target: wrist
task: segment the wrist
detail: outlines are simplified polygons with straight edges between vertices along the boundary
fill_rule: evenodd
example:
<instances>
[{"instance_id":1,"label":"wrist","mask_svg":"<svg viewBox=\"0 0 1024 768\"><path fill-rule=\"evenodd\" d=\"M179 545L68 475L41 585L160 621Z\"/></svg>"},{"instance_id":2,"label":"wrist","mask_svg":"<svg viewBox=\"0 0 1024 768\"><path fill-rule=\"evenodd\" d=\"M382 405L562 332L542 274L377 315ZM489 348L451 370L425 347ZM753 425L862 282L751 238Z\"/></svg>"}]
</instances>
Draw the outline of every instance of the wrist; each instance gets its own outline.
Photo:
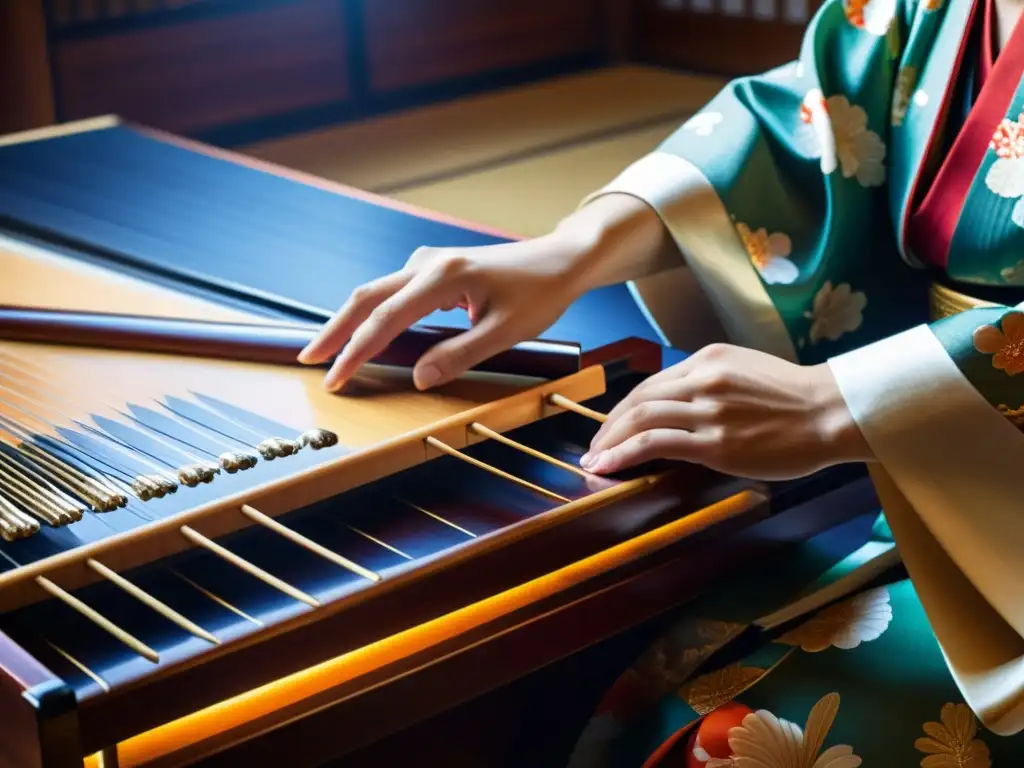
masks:
<instances>
[{"instance_id":1,"label":"wrist","mask_svg":"<svg viewBox=\"0 0 1024 768\"><path fill-rule=\"evenodd\" d=\"M609 194L597 198L560 222L548 237L566 254L563 277L572 291L579 295L595 289L643 277L665 267L668 233L656 212L640 199L624 194Z\"/></svg>"},{"instance_id":2,"label":"wrist","mask_svg":"<svg viewBox=\"0 0 1024 768\"><path fill-rule=\"evenodd\" d=\"M866 462L876 461L874 454L852 414L842 394L831 368L826 364L820 364L809 368L814 404L814 422L817 432L817 436L832 464Z\"/></svg>"},{"instance_id":3,"label":"wrist","mask_svg":"<svg viewBox=\"0 0 1024 768\"><path fill-rule=\"evenodd\" d=\"M581 295L600 286L595 284L594 276L602 270L602 262L609 257L605 233L598 224L566 220L560 223L552 232L544 237L550 245L550 251L555 253L558 266L556 277L563 287L575 295Z\"/></svg>"}]
</instances>

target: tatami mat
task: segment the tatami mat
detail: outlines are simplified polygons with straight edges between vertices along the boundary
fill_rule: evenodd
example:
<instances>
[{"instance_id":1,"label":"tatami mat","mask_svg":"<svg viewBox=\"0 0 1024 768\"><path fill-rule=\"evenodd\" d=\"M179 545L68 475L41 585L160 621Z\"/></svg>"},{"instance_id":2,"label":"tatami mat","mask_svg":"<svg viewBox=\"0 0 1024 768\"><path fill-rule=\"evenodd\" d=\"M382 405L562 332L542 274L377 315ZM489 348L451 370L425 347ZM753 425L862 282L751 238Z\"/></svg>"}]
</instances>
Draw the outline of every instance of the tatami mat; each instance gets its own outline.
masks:
<instances>
[{"instance_id":1,"label":"tatami mat","mask_svg":"<svg viewBox=\"0 0 1024 768\"><path fill-rule=\"evenodd\" d=\"M392 194L455 176L520 160L533 154L639 130L638 145L643 145L649 126L672 120L679 122L713 96L722 85L721 80L646 67L632 66L599 70L490 93L252 146L245 151L257 157L370 191Z\"/></svg>"},{"instance_id":2,"label":"tatami mat","mask_svg":"<svg viewBox=\"0 0 1024 768\"><path fill-rule=\"evenodd\" d=\"M653 149L679 126L682 120L678 119L607 139L590 142L514 163L395 193L393 197L405 202L482 224L493 226L523 236L534 236L546 233L562 218L573 211L585 195L611 181L623 168Z\"/></svg>"}]
</instances>

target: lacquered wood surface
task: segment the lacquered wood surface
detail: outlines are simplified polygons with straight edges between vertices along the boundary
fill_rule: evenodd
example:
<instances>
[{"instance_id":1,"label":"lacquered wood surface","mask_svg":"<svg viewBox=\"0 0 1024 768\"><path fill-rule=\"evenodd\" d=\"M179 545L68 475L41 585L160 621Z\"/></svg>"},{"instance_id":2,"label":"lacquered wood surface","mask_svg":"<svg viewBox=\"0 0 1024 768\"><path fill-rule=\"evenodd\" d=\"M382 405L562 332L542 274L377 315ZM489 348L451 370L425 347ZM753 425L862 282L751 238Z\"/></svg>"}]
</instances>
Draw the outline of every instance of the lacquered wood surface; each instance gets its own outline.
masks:
<instances>
[{"instance_id":1,"label":"lacquered wood surface","mask_svg":"<svg viewBox=\"0 0 1024 768\"><path fill-rule=\"evenodd\" d=\"M17 442L11 423L35 434L75 441L84 451L98 447L90 435L82 436L83 423L153 453L149 456L183 461L183 455L169 455L148 436L139 436L131 415L171 436L186 435L185 452L207 459L191 447L206 448L213 456L226 446L213 435L176 427L166 419L181 415L208 418L187 409L205 402L253 415L249 431L228 430L258 443L257 430L281 430L276 436L297 435L309 429L326 429L337 435L340 445L324 451L262 463L255 469L148 503L143 513L160 518L209 505L269 482L285 482L317 467L356 462L359 469L345 469L341 479L317 483L323 494L336 492L424 460L431 453L412 436L432 425L436 436L460 447L469 439L457 417L529 388L525 380L474 374L430 394L416 391L407 372L390 371L361 378L342 394L327 393L322 386L322 370L296 366L257 364L186 356L0 341L0 421L0 437ZM33 303L92 309L101 301L109 308L124 306L132 311L222 318L232 314L193 299L75 264L11 248L0 253L0 270L9 278L0 285L0 304ZM51 532L47 529L30 540L0 546L10 557L0 567L11 568L11 561L27 564L137 529L141 520L126 509ZM530 397L519 407L508 404L484 421L490 428L502 430L536 419L544 412L541 400ZM603 376L596 370L555 389L570 396L591 397L603 391ZM292 488L293 505L315 500ZM373 446L379 449L364 456L348 456ZM380 450L389 440L396 450Z\"/></svg>"},{"instance_id":2,"label":"lacquered wood surface","mask_svg":"<svg viewBox=\"0 0 1024 768\"><path fill-rule=\"evenodd\" d=\"M655 522L681 503L678 493L665 488L653 500L622 509L621 500L643 491L648 482L590 481L496 444L480 443L470 450L487 461L574 499L562 506L446 456L405 475L393 475L361 491L280 518L290 527L383 574L383 584L370 585L264 531L250 530L218 539L233 550L325 602L315 610L282 595L205 554L156 563L150 568L124 571L130 579L217 635L223 644L214 648L167 623L155 622L149 611L106 583L81 591L82 598L161 653L158 666L132 653L59 603L45 603L5 617L34 651L54 660L90 707L82 712L85 739L122 738L134 728L152 727L163 718L209 703L435 617L578 559ZM529 426L520 438L568 461L577 461L596 425L580 431L580 418L568 413ZM685 506L700 505L736 492L727 484L711 487L698 473L689 480ZM43 635L102 679L103 684L58 658L54 649L32 637ZM263 628L216 603L189 584L201 584L260 622ZM354 534L354 528L395 549L390 551Z\"/></svg>"},{"instance_id":3,"label":"lacquered wood surface","mask_svg":"<svg viewBox=\"0 0 1024 768\"><path fill-rule=\"evenodd\" d=\"M189 718L131 740L122 747L127 760L153 756L152 768L167 768L204 757L203 766L227 768L256 759L291 760L310 766L354 752L367 762L346 761L345 766L392 765L358 752L362 745L378 743L393 735L406 749L390 749L391 755L408 755L416 740L400 733L412 725L423 724L420 734L431 732L430 718L455 704L478 701L478 697L583 651L620 633L623 624L644 624L672 607L682 604L737 568L750 568L788 543L809 538L852 519L859 507L841 502L804 519L813 525L794 524L802 512L791 509L774 519L760 520L757 507L729 521L720 520L710 529L651 556L642 564L626 564L580 589L570 589L447 641L442 647L368 670L364 679L347 681L306 701L267 712L263 717L233 721L229 708L212 710L203 718ZM435 749L448 738L459 744L478 742L485 734L468 734L465 729L478 723L466 716L451 723L432 743ZM513 703L498 726L499 737L510 736L509 727L518 714ZM203 730L216 723L227 730L203 740ZM866 534L874 515L853 524ZM532 717L533 727L548 728L549 722ZM548 691L535 680L534 689L542 696ZM528 732L519 736L532 742L538 735ZM562 713L550 706L545 709L557 718ZM699 525L705 515L698 513L691 522ZM285 691L279 692L276 701L285 704ZM499 747L486 753L504 757ZM330 741L319 737L324 732L335 735ZM464 765L490 765L481 759ZM291 728L273 727L292 720ZM369 751L374 758L388 749ZM633 659L628 656L618 658L623 665ZM556 701L572 698L555 693Z\"/></svg>"},{"instance_id":4,"label":"lacquered wood surface","mask_svg":"<svg viewBox=\"0 0 1024 768\"><path fill-rule=\"evenodd\" d=\"M255 312L243 311L131 277L126 274L62 256L55 249L41 247L0 234L0 268L4 277L0 282L0 304L58 309L75 309L85 311L117 311L154 317L172 317L216 321L262 322L265 316Z\"/></svg>"},{"instance_id":5,"label":"lacquered wood surface","mask_svg":"<svg viewBox=\"0 0 1024 768\"><path fill-rule=\"evenodd\" d=\"M234 664L238 649L266 637L262 627L278 626L295 613L296 604L209 556L197 569L194 555L180 566L199 582L229 593L231 602L259 620L260 628L230 612L165 567L167 556L190 547L176 530L184 522L217 541L252 523L237 511L245 502L272 516L284 515L376 478L383 478L386 495L398 473L437 454L422 440L435 435L456 449L484 439L466 429L471 421L502 432L541 418L548 410L543 395L552 391L582 402L602 393L605 379L599 367L536 389L480 376L429 396L415 391L405 379L365 381L351 393L331 396L322 390L320 372L297 367L251 364L190 357L8 342L0 345L0 417L7 419L2 437L13 443L9 425L32 421L32 432L66 440L81 436L84 423L126 440L139 440L124 428L126 413L152 416L153 403L215 402L249 424L285 425L292 433L315 426L337 432L343 444L318 456L278 458L255 486L239 475L193 489L182 487L174 497L99 516L19 542L0 545L8 572L0 577L5 610L46 597L32 580L38 574L71 591L97 580L97 570L86 568L85 556L93 557L204 628L215 630L222 645L212 650L170 626L155 623L147 608L106 582L80 594L118 627L160 649L161 663L156 669L66 605L53 600L5 618L21 629L20 639L78 683L80 694L100 694L133 680L164 679L170 686L178 679L173 670L205 654ZM358 528L365 537L354 550L351 531L341 540L320 522L302 533L411 586L429 573L446 574L446 557L481 559L494 544L520 539L574 517L572 500L598 499L602 488L616 493L616 482L584 479L502 446L495 462L524 480L557 490L569 504L562 513L558 504L451 458L436 459L445 470L398 483L424 504L385 513L378 503ZM109 308L122 297L124 305L195 316L207 309L195 301L176 302L177 296L138 285L78 266L62 272L60 258L11 249L1 264L11 276L0 300L12 303L29 296L36 303L95 305L100 294ZM247 531L240 541L246 558L340 608L337 599L350 593L379 613L379 608L359 596L357 583L264 530ZM424 477L444 478L460 497L424 496ZM586 440L569 451L541 442L544 450L576 466ZM152 562L162 577L136 574L131 570ZM324 616L295 616L296 626L315 626ZM248 685L239 668L224 681L234 687ZM153 521L131 520L127 515L144 507ZM388 622L368 622L369 632L384 632ZM170 456L154 444L146 444L156 458ZM463 598L458 588L448 593L456 606ZM642 486L623 484L624 495ZM439 603L424 602L423 609L436 610ZM87 434L86 448L97 443Z\"/></svg>"},{"instance_id":6,"label":"lacquered wood surface","mask_svg":"<svg viewBox=\"0 0 1024 768\"><path fill-rule=\"evenodd\" d=\"M496 676L475 682L472 653L450 668L462 683L430 705L443 706L588 642L587 638L630 626L641 614L615 610L601 623L580 627L556 648L543 644L541 616L626 579L615 547L676 520L685 528L687 515L751 490L752 485L691 468L676 468L669 482L650 483L647 477L599 479L580 474L577 463L597 424L571 412L548 416L545 395L553 390L607 411L639 378L629 378L595 401L607 384L600 368L531 392L521 383L491 380L462 382L432 396L417 394L406 380L372 380L339 397L324 394L316 371L155 355L11 344L5 348L57 372L40 385L78 402L102 397L134 403L142 396L180 403L212 398L244 423L266 429L336 428L342 443L337 448L264 463L257 471L274 474L255 486L239 475L179 493L137 539L128 525L113 539L98 527L82 549L217 638L216 646L168 621L109 581L101 581L80 555L42 551L36 538L33 564L0 575L0 602L7 600L0 627L70 684L81 702L82 747L88 753L180 717L208 717L206 708L349 654L361 657L377 643L391 650L390 661L372 659L345 696L374 693L378 734L423 714L422 704L391 713L378 696L403 695L403 686L378 686L397 670L415 671L417 659L440 660L464 639L500 639L521 620L540 633ZM242 314L109 274L22 251L9 257L13 279L0 289L0 303L32 300L42 306L133 311L160 305L159 316L237 318ZM130 242L154 245L142 255L167 264L204 263L179 237L195 233L152 226L174 211L149 207L149 221L124 220ZM29 576L46 575L153 650L157 661L142 656L62 601L44 601ZM295 532L383 577L371 583L245 517L240 505L249 503ZM315 600L311 607L183 538L180 522ZM587 561L578 594L558 591L502 605L501 594ZM234 733L220 734L211 719L209 747L218 749L254 734L267 721L233 708ZM555 465L476 435L466 427L475 419L565 464ZM112 201L72 196L92 217L68 219L90 237ZM509 475L499 476L430 448L425 438L433 435ZM450 619L469 605L494 598L509 612L465 622ZM629 555L640 573L656 566L641 538ZM403 632L427 633L419 651L390 642ZM330 704L329 680L309 689L300 709L321 697ZM17 173L16 202L39 179ZM48 416L81 438L81 425L69 426L62 412ZM86 416L103 429L113 429L114 418L97 421L90 406ZM535 484L545 494L516 485L509 477ZM637 368L657 367L649 353ZM249 265L278 264L273 259L256 258ZM664 608L674 598L666 594L654 602ZM0 403L0 416L19 413ZM274 279L256 269L256 282Z\"/></svg>"},{"instance_id":7,"label":"lacquered wood surface","mask_svg":"<svg viewBox=\"0 0 1024 768\"><path fill-rule=\"evenodd\" d=\"M329 401L316 382L293 380L276 370L254 371L252 365L176 359L150 360L138 371L138 359L122 361L117 353L84 353L80 350L47 347L32 358L68 373L71 381L123 376L120 388L75 387L61 394L111 403L138 403L143 397L169 404L178 411L204 415L194 406L212 401L220 413L255 414L283 426L278 435L319 428L335 431L341 442L337 446L266 461L243 473L218 475L211 483L193 488L182 485L175 495L143 502L130 501L128 508L94 515L64 528L43 527L40 533L20 541L0 543L7 573L0 575L0 606L7 607L31 599L33 591L13 586L35 575L55 571L76 582L96 579L80 571L80 559L102 553L109 567L126 569L188 547L174 533L179 524L201 525L208 536L221 535L249 524L235 513L246 502L271 515L281 514L414 466L440 454L423 443L431 435L458 449L472 440L466 426L475 421L502 432L541 418L546 409L544 393L554 391L583 400L602 392L602 369L592 368L572 377L479 405L453 398L418 400L415 394L374 392L365 397L353 396L351 405ZM27 396L0 392L0 417L28 422L23 408L54 420L52 429L41 424L36 433L62 439L98 455L113 456L82 424L91 424L172 464L176 455L138 433L122 413L138 413L152 423L160 412L129 407L122 412L99 408L75 421ZM0 345L0 356L14 347ZM17 360L27 357L19 348ZM26 567L12 569L13 561Z\"/></svg>"},{"instance_id":8,"label":"lacquered wood surface","mask_svg":"<svg viewBox=\"0 0 1024 768\"><path fill-rule=\"evenodd\" d=\"M401 268L419 246L475 246L507 242L513 236L221 149L144 128L118 125L47 140L0 146L0 219L13 229L37 231L43 237L66 240L120 270L139 269L150 281L165 281L190 292L206 287L226 297L247 296L259 312L320 322L331 314L356 286ZM575 302L541 338L579 342L585 352L631 336L659 342L658 336L623 284L592 291ZM467 328L465 312L435 312L422 319L424 325Z\"/></svg>"},{"instance_id":9,"label":"lacquered wood surface","mask_svg":"<svg viewBox=\"0 0 1024 768\"><path fill-rule=\"evenodd\" d=\"M105 312L88 312L0 305L0 340L167 354L294 366L301 350L314 340L320 330L320 324L288 324L217 322ZM497 353L473 366L474 372L552 379L578 372L582 366L579 345L560 342L527 340ZM367 362L371 365L412 369L421 356L435 345L459 336L463 331L447 328L432 328L414 325L398 334L387 346Z\"/></svg>"},{"instance_id":10,"label":"lacquered wood surface","mask_svg":"<svg viewBox=\"0 0 1024 768\"><path fill-rule=\"evenodd\" d=\"M140 401L162 394L185 394L191 388L251 408L283 422L337 429L344 445L359 446L393 436L525 388L526 383L513 379L476 376L426 395L415 390L408 375L389 375L383 379L362 379L356 393L340 396L323 391L321 369L216 362L178 355L134 354L129 352L28 345L22 347L9 343L4 348L47 372L54 390L78 400L99 405ZM256 314L232 309L185 294L9 241L0 243L0 304L91 311L118 311L153 317L173 317L216 321L273 322Z\"/></svg>"},{"instance_id":11,"label":"lacquered wood surface","mask_svg":"<svg viewBox=\"0 0 1024 768\"><path fill-rule=\"evenodd\" d=\"M302 744L326 728L338 735L331 743L291 747L309 764L350 751L404 724L527 672L532 668L601 638L629 612L650 610L649 600L682 601L716 570L699 573L712 560L706 546L713 539L752 525L768 512L762 498L753 492L741 493L637 537L632 551L628 543L574 562L531 581L464 606L441 621L426 622L348 655L341 655L289 677L261 693L164 726L124 744L123 753L128 760L156 759L154 765L170 765L172 760L192 759L248 738L279 754L284 745L267 731L276 725L304 715L308 720L298 727ZM664 564L667 558L688 558L691 584L642 596L632 576L653 566L652 559ZM397 716L391 723L381 716L380 706L386 699ZM458 628L439 641L436 632L444 622ZM240 755L229 752L215 761L226 766ZM615 593L631 593L627 608Z\"/></svg>"}]
</instances>

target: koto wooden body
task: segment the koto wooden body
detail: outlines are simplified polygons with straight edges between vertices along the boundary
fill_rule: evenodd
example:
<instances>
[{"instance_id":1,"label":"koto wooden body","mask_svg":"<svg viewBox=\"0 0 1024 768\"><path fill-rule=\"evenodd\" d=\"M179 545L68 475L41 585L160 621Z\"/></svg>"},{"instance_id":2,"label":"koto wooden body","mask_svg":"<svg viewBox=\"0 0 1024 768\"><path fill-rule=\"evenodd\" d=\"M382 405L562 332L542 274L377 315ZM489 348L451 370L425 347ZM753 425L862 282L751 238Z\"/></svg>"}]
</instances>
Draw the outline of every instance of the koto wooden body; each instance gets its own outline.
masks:
<instances>
[{"instance_id":1,"label":"koto wooden body","mask_svg":"<svg viewBox=\"0 0 1024 768\"><path fill-rule=\"evenodd\" d=\"M608 409L661 364L659 348L623 339L587 351L583 370L547 381L478 373L431 393L416 392L405 370L372 369L342 395L324 392L321 369L89 346L85 338L66 345L3 340L0 333L0 501L0 517L73 496L66 466L123 492L125 503L56 526L37 521L38 531L0 545L0 766L63 768L85 764L108 767L114 754L126 765L254 764L269 760L311 765L337 756L519 677L686 600L731 567L874 509L861 474L852 472L781 485L748 482L688 466L647 466L627 477L597 478L579 469L578 460ZM209 292L179 293L128 270L95 266L81 253L15 237L0 239L0 305L263 325L283 322L254 308L231 308ZM176 480L173 493L145 499L134 472ZM226 164L246 162L209 149ZM242 468L234 454L259 459Z\"/></svg>"},{"instance_id":2,"label":"koto wooden body","mask_svg":"<svg viewBox=\"0 0 1024 768\"><path fill-rule=\"evenodd\" d=\"M322 386L323 370L304 367L214 361L206 358L0 341L0 415L27 428L58 438L58 428L76 428L75 420L87 421L97 415L115 419L130 405L170 398L188 399L197 392L302 431L321 428L336 433L346 454L262 487L190 509L171 523L151 525L0 576L0 611L43 596L15 587L37 575L108 551L118 567L133 567L186 546L158 541L162 529L189 522L217 536L248 524L236 511L244 501L274 516L413 466L440 452L425 441L428 436L456 449L483 438L468 429L471 422L501 432L533 421L556 409L544 398L554 392L575 401L588 399L604 393L604 374L600 366L551 385L538 387L507 377L471 375L433 393L421 393L412 386L408 373L382 372L356 380L346 394L327 393ZM0 250L0 273L8 277L0 287L0 304L53 307L60 301L65 309L96 309L91 297L102 296L105 307L152 315L225 320L234 315L209 305L66 261L59 270L60 260L13 249ZM97 578L79 568L73 586ZM233 511L235 520L218 520L217 508ZM0 421L0 438L16 438Z\"/></svg>"}]
</instances>

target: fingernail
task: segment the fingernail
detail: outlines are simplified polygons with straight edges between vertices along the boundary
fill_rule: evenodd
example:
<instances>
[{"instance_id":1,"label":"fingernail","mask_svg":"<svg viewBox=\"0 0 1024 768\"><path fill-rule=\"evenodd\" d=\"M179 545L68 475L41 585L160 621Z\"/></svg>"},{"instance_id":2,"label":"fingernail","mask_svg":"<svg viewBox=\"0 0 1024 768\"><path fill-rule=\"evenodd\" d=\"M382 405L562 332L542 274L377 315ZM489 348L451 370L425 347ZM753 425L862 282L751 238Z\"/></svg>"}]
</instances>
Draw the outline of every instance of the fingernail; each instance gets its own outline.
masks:
<instances>
[{"instance_id":1,"label":"fingernail","mask_svg":"<svg viewBox=\"0 0 1024 768\"><path fill-rule=\"evenodd\" d=\"M330 392L336 392L343 388L345 384L345 378L337 374L329 374L325 377L324 384L325 389Z\"/></svg>"},{"instance_id":2,"label":"fingernail","mask_svg":"<svg viewBox=\"0 0 1024 768\"><path fill-rule=\"evenodd\" d=\"M311 343L301 350L297 357L298 362L305 364L313 362L311 353L315 348L314 343Z\"/></svg>"},{"instance_id":3,"label":"fingernail","mask_svg":"<svg viewBox=\"0 0 1024 768\"><path fill-rule=\"evenodd\" d=\"M580 459L580 465L585 469L589 469L592 463L594 458L592 454L588 452L583 455Z\"/></svg>"},{"instance_id":4,"label":"fingernail","mask_svg":"<svg viewBox=\"0 0 1024 768\"><path fill-rule=\"evenodd\" d=\"M609 468L611 463L609 454L606 450L598 453L590 464L586 469L593 473L597 473L606 472Z\"/></svg>"},{"instance_id":5,"label":"fingernail","mask_svg":"<svg viewBox=\"0 0 1024 768\"><path fill-rule=\"evenodd\" d=\"M415 384L418 389L427 389L439 382L442 375L440 370L435 365L427 365L416 371L414 376Z\"/></svg>"}]
</instances>

